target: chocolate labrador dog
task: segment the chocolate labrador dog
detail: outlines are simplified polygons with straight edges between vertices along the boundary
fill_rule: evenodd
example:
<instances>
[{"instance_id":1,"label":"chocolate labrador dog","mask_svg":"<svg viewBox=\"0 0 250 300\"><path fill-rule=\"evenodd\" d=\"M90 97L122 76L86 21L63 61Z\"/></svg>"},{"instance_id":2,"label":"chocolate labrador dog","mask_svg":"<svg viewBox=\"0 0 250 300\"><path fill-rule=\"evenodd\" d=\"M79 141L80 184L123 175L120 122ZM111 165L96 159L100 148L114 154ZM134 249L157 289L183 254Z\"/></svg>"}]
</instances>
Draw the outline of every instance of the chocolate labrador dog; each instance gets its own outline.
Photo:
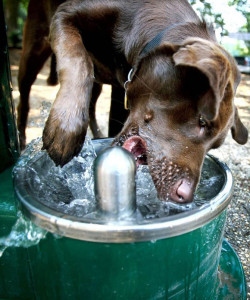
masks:
<instances>
[{"instance_id":1,"label":"chocolate labrador dog","mask_svg":"<svg viewBox=\"0 0 250 300\"><path fill-rule=\"evenodd\" d=\"M242 145L247 142L247 131L241 122L233 102L236 90L240 80L240 74L234 60L217 42L212 28L200 20L186 0L165 0L159 1L149 0L104 0L70 0L60 5L53 16L50 31L50 42L56 57L60 88L47 120L43 134L44 148L57 165L63 166L79 153L83 144L89 120L89 108L93 87L97 84L106 83L116 87L121 93L125 89L125 104L129 109L130 113L120 133L115 138L114 145L121 145L133 154L138 164L148 164L154 182L160 199L184 203L192 201L194 192L199 180L201 168L205 155L210 149L219 147L223 142L230 128L233 138Z\"/></svg>"}]
</instances>

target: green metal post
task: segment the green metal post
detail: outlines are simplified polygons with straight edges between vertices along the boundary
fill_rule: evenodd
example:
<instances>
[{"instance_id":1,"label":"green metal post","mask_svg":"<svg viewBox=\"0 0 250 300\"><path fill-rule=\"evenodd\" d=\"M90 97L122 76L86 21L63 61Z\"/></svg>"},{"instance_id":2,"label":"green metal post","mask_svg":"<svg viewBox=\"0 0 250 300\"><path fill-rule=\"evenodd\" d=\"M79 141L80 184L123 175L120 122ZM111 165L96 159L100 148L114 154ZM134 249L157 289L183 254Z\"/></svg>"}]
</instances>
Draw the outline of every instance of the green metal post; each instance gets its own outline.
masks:
<instances>
[{"instance_id":1,"label":"green metal post","mask_svg":"<svg viewBox=\"0 0 250 300\"><path fill-rule=\"evenodd\" d=\"M15 118L15 114L12 96L11 79L9 60L7 41L5 21L4 17L2 0L0 0L0 65L0 126L0 172L11 166L17 159L20 153L19 148L18 137Z\"/></svg>"}]
</instances>

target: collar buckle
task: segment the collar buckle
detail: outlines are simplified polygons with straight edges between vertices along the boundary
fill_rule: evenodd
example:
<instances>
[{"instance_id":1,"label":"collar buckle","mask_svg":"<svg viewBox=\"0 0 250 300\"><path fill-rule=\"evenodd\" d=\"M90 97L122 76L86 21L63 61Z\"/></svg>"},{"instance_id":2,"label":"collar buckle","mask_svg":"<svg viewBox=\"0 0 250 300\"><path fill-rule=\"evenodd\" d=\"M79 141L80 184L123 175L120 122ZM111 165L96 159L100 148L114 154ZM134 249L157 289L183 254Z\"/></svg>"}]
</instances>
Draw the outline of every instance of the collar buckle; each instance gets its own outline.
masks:
<instances>
[{"instance_id":1,"label":"collar buckle","mask_svg":"<svg viewBox=\"0 0 250 300\"><path fill-rule=\"evenodd\" d=\"M127 88L128 82L129 84L132 80L132 76L134 71L134 68L130 68L132 69L129 71L127 80L124 84L125 93L124 100L124 108L127 110L129 110L128 105L127 92Z\"/></svg>"}]
</instances>

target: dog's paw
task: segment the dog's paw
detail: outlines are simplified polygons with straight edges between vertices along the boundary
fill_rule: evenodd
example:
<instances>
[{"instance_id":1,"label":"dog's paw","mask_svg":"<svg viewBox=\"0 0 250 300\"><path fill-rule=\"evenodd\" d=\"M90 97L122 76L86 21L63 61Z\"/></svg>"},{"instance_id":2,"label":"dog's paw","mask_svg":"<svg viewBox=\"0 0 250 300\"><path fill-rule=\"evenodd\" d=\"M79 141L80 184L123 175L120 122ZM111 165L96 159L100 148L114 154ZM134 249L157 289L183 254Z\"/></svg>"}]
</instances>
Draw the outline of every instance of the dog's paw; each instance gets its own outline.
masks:
<instances>
[{"instance_id":1,"label":"dog's paw","mask_svg":"<svg viewBox=\"0 0 250 300\"><path fill-rule=\"evenodd\" d=\"M43 150L47 150L47 152L50 157L55 163L58 167L59 164L61 167L68 163L73 157L78 155L81 149L84 142L87 128L86 124L83 121L80 127L79 125L72 131L72 123L69 129L65 123L58 120L52 122L50 116L46 123L43 133Z\"/></svg>"},{"instance_id":2,"label":"dog's paw","mask_svg":"<svg viewBox=\"0 0 250 300\"><path fill-rule=\"evenodd\" d=\"M58 84L58 76L56 72L52 73L54 72L51 72L48 77L47 80L47 84L50 86L54 86Z\"/></svg>"},{"instance_id":3,"label":"dog's paw","mask_svg":"<svg viewBox=\"0 0 250 300\"><path fill-rule=\"evenodd\" d=\"M50 86L54 86L58 84L58 81L57 76L53 77L54 76L49 76L47 79L47 84Z\"/></svg>"}]
</instances>

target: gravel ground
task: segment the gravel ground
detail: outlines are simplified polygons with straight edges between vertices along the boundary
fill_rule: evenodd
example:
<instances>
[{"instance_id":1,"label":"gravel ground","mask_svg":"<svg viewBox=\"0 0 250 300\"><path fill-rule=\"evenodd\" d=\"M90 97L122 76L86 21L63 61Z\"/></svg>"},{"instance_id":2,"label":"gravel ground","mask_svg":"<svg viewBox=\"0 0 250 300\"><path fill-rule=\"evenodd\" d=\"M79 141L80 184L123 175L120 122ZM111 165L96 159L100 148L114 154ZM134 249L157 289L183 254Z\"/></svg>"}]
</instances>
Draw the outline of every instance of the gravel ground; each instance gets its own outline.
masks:
<instances>
[{"instance_id":1,"label":"gravel ground","mask_svg":"<svg viewBox=\"0 0 250 300\"><path fill-rule=\"evenodd\" d=\"M210 153L227 163L233 174L235 181L235 185L233 198L228 210L228 217L225 232L225 236L240 257L245 273L248 285L248 299L250 299L250 259L249 255L250 237L249 219L250 207L249 201L250 191L250 143L243 146L238 145L231 137L231 134L229 134L223 146L216 150L209 151ZM31 108L29 116L27 132L27 143L36 137L41 136L43 127L49 110L58 90L58 86L50 87L46 85L46 81L49 69L48 61L39 74L31 90L30 104ZM235 101L238 108L241 119L250 132L250 75L243 75L241 83L239 87ZM97 104L97 119L103 133L107 134L107 124L110 99L110 90L109 86L105 86ZM10 50L10 56L13 87L13 96L16 106L18 102L19 94L17 87L17 82L18 64L20 57L20 50Z\"/></svg>"}]
</instances>

